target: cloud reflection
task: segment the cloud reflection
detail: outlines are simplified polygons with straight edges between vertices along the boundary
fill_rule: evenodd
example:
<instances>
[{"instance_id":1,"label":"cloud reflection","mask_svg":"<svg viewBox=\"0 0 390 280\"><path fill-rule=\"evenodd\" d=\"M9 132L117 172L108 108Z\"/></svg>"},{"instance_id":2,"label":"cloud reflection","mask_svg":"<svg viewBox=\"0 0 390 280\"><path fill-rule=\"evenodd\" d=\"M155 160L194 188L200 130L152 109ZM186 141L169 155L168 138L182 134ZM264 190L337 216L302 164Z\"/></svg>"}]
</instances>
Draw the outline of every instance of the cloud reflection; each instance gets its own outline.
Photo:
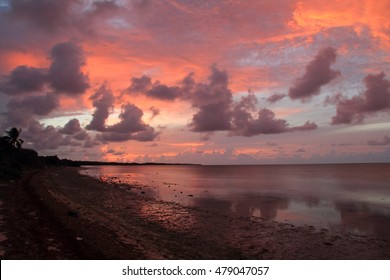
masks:
<instances>
[{"instance_id":1,"label":"cloud reflection","mask_svg":"<svg viewBox=\"0 0 390 280\"><path fill-rule=\"evenodd\" d=\"M340 214L341 222L342 227L343 227L349 231L352 232L371 235L381 238L385 239L389 239L390 225L390 209L382 208L371 205L365 203L351 202L336 202L336 207Z\"/></svg>"}]
</instances>

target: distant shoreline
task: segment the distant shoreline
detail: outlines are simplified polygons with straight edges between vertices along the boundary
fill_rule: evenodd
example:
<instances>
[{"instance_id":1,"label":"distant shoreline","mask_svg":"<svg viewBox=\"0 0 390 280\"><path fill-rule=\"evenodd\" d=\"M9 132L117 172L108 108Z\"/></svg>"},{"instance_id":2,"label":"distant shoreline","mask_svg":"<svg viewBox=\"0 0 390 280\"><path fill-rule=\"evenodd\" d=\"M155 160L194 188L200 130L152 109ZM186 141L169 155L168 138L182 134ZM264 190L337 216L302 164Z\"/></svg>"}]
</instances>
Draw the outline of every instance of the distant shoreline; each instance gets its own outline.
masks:
<instances>
[{"instance_id":1,"label":"distant shoreline","mask_svg":"<svg viewBox=\"0 0 390 280\"><path fill-rule=\"evenodd\" d=\"M77 164L74 166L199 166L206 167L211 166L209 167L216 166L313 166L336 165L389 165L390 162L379 162L369 163L371 162L366 163L362 162L363 163L286 163L280 164L282 163L274 164L202 164L180 163L156 163L152 162L142 163L132 163L110 162L97 162L71 161Z\"/></svg>"},{"instance_id":2,"label":"distant shoreline","mask_svg":"<svg viewBox=\"0 0 390 280\"><path fill-rule=\"evenodd\" d=\"M202 166L202 164L179 163L161 163L149 162L143 163L129 162L131 163L126 162L122 163L123 162L110 162L90 161L72 161L82 166L93 166L97 165L112 166L118 165L125 166L129 166L148 165L171 165L178 166L176 165L193 166Z\"/></svg>"},{"instance_id":3,"label":"distant shoreline","mask_svg":"<svg viewBox=\"0 0 390 280\"><path fill-rule=\"evenodd\" d=\"M362 162L358 163L354 162L336 163L274 163L244 164L207 164L185 163L171 163L149 162L142 163L132 162L111 162L89 161L80 161L68 160L78 164L81 166L86 166L103 165L107 166L116 165L130 166L147 165L166 165L181 166L179 165L188 166L296 166L305 166L310 165L308 166L317 165L364 165L368 164L379 165L384 165L390 164L390 162Z\"/></svg>"}]
</instances>

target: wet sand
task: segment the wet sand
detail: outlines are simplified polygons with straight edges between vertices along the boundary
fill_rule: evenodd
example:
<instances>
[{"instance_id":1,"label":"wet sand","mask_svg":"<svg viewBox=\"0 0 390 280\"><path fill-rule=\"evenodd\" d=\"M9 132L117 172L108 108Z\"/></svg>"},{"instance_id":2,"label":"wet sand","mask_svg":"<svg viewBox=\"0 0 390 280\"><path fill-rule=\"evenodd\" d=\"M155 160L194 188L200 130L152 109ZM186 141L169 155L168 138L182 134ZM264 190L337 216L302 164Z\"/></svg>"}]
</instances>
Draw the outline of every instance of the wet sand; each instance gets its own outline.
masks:
<instances>
[{"instance_id":1,"label":"wet sand","mask_svg":"<svg viewBox=\"0 0 390 280\"><path fill-rule=\"evenodd\" d=\"M301 227L255 218L247 218L220 214L203 209L183 206L175 203L160 201L131 190L131 186L111 185L85 175L80 175L77 168L63 167L41 170L30 170L20 181L0 184L1 213L0 249L1 259L390 259L390 240L376 239L372 237L355 235L350 233L339 233L307 226Z\"/></svg>"}]
</instances>

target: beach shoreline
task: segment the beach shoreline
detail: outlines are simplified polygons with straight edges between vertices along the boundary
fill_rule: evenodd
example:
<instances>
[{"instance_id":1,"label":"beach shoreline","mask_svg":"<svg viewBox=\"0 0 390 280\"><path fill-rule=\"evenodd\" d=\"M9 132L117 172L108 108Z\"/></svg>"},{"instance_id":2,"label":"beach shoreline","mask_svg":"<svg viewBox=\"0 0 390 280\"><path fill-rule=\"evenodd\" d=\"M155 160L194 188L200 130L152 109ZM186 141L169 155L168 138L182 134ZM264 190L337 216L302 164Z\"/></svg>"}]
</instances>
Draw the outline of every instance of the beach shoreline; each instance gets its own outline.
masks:
<instances>
[{"instance_id":1,"label":"beach shoreline","mask_svg":"<svg viewBox=\"0 0 390 280\"><path fill-rule=\"evenodd\" d=\"M20 180L1 184L1 222L2 226L0 247L1 259L390 259L390 241L346 233L338 233L307 226L300 227L256 218L246 218L215 213L208 210L161 201L130 191L131 186L115 186L79 173L77 167L52 167L45 169L29 170Z\"/></svg>"}]
</instances>

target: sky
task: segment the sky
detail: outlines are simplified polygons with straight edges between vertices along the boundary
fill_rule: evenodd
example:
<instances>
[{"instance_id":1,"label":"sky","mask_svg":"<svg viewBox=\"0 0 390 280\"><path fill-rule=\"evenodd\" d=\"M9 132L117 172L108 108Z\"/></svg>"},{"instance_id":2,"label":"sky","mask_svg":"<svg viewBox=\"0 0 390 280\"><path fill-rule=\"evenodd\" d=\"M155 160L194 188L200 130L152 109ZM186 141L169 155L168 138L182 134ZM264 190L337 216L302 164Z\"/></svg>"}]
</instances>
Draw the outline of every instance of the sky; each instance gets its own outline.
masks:
<instances>
[{"instance_id":1,"label":"sky","mask_svg":"<svg viewBox=\"0 0 390 280\"><path fill-rule=\"evenodd\" d=\"M314 0L218 0L205 1L175 0L61 0L0 0L0 128L3 132L11 127L21 128L25 148L35 149L41 155L51 155L76 160L101 160L105 161L219 164L262 164L390 162L390 17L390 0L330 0L326 1Z\"/></svg>"}]
</instances>

